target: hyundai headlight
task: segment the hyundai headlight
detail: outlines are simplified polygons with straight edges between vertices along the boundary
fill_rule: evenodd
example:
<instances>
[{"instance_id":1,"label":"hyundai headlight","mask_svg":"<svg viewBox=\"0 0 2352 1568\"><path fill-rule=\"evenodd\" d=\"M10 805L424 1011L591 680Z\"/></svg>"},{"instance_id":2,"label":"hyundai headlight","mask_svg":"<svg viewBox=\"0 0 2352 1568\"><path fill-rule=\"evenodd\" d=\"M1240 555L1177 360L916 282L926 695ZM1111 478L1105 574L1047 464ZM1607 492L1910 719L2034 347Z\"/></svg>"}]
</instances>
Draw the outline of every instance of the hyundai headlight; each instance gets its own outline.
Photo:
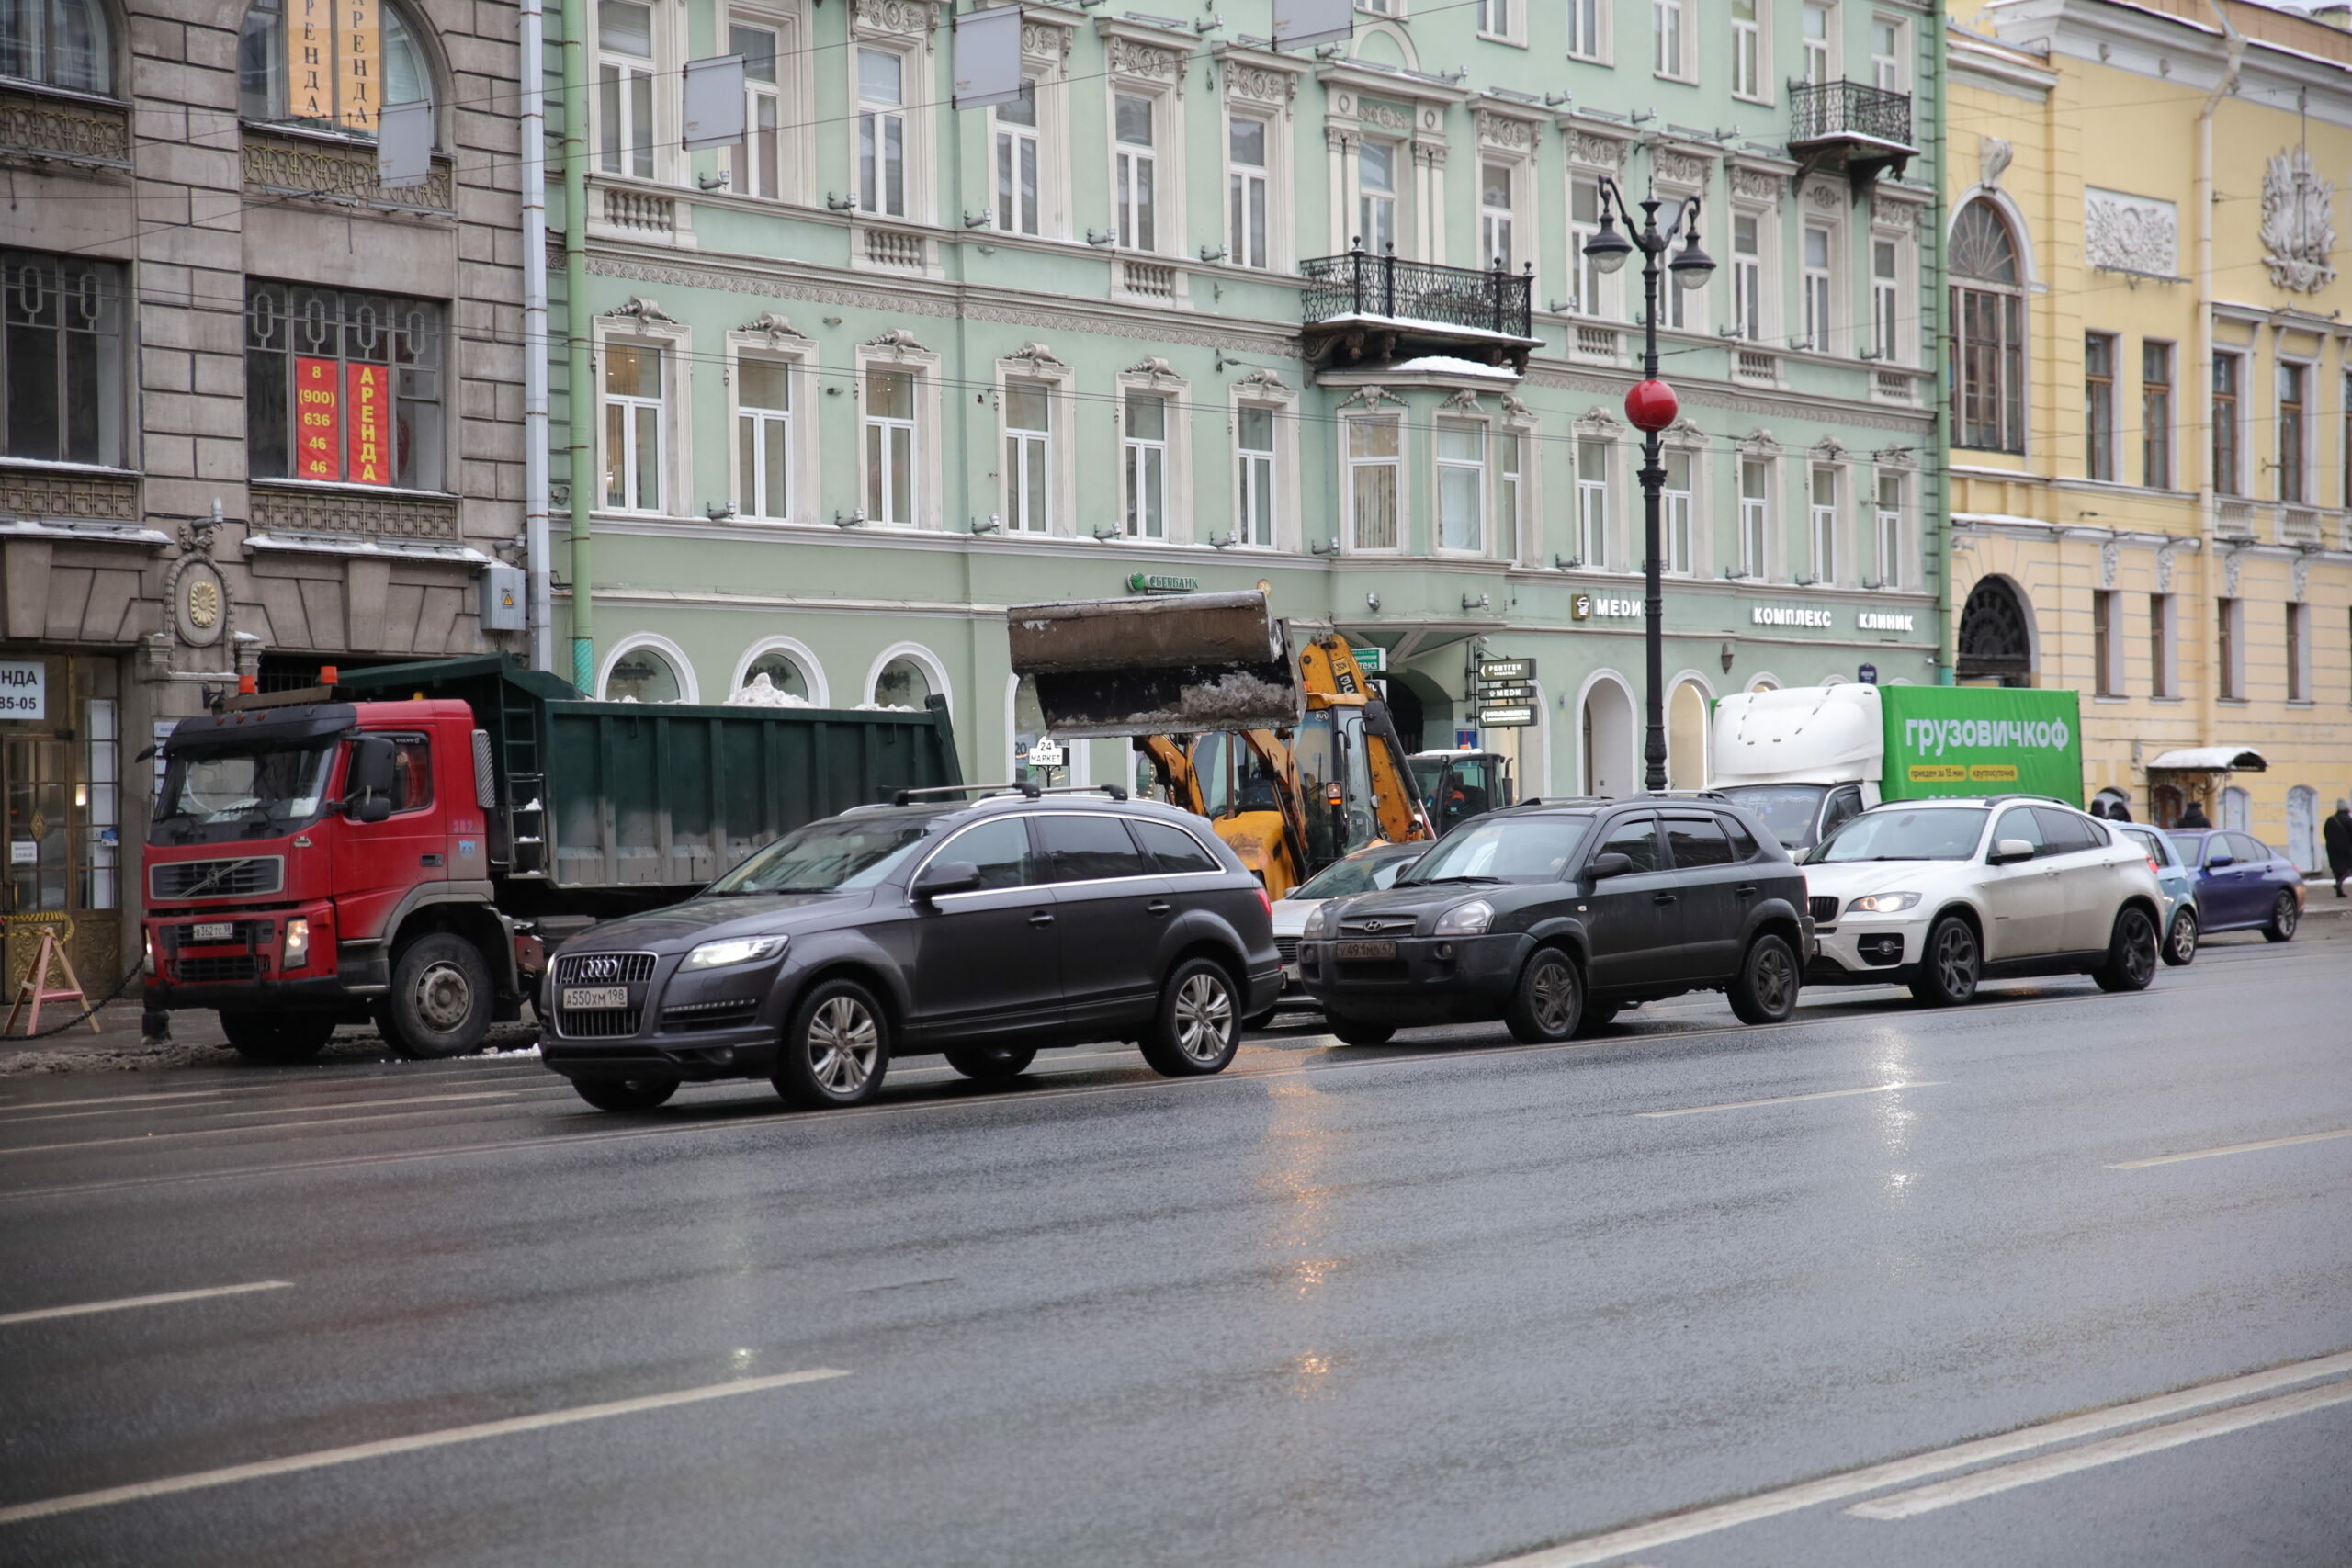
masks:
<instances>
[{"instance_id":1,"label":"hyundai headlight","mask_svg":"<svg viewBox=\"0 0 2352 1568\"><path fill-rule=\"evenodd\" d=\"M1305 939L1317 939L1327 935L1329 924L1330 902L1327 900L1315 905L1306 917L1302 934Z\"/></svg>"},{"instance_id":2,"label":"hyundai headlight","mask_svg":"<svg viewBox=\"0 0 2352 1568\"><path fill-rule=\"evenodd\" d=\"M1475 899L1453 907L1440 917L1432 931L1437 936L1463 936L1485 933L1488 929L1495 913L1492 904L1483 899Z\"/></svg>"},{"instance_id":3,"label":"hyundai headlight","mask_svg":"<svg viewBox=\"0 0 2352 1568\"><path fill-rule=\"evenodd\" d=\"M1851 901L1848 908L1849 913L1883 914L1899 912L1912 908L1920 902L1920 895L1915 892L1893 892L1861 897Z\"/></svg>"},{"instance_id":4,"label":"hyundai headlight","mask_svg":"<svg viewBox=\"0 0 2352 1568\"><path fill-rule=\"evenodd\" d=\"M689 953L681 966L682 972L735 965L772 958L783 952L788 942L787 936L773 936L723 940L701 944Z\"/></svg>"}]
</instances>

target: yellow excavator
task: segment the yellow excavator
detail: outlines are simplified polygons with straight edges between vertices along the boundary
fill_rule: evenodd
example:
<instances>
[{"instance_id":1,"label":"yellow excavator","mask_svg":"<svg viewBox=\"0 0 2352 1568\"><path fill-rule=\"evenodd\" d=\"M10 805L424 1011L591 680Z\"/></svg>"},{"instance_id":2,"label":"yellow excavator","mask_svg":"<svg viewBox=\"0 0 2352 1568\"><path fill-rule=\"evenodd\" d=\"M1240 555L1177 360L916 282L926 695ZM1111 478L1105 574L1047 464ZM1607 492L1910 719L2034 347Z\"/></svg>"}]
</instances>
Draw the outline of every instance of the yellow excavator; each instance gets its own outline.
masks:
<instances>
[{"instance_id":1,"label":"yellow excavator","mask_svg":"<svg viewBox=\"0 0 2352 1568\"><path fill-rule=\"evenodd\" d=\"M1402 739L1344 637L1326 623L1272 617L1264 592L1250 592L1014 605L1008 614L1013 672L1033 679L1046 728L1056 739L1128 738L1149 764L1162 796L1201 815L1278 898L1329 863L1369 843L1433 838Z\"/></svg>"}]
</instances>

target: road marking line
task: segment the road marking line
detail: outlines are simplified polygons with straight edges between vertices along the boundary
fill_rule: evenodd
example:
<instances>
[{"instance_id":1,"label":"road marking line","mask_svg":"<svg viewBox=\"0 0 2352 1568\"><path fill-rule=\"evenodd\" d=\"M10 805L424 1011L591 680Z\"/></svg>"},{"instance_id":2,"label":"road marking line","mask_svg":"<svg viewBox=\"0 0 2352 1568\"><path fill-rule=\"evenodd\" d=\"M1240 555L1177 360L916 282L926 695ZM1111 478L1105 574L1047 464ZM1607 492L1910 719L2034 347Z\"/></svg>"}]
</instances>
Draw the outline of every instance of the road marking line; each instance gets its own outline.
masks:
<instances>
[{"instance_id":1,"label":"road marking line","mask_svg":"<svg viewBox=\"0 0 2352 1568\"><path fill-rule=\"evenodd\" d=\"M154 1145L165 1140L229 1135L247 1135L323 1126L343 1126L438 1113L425 1111L404 1111L381 1114L328 1117L312 1120L219 1127L170 1130L51 1145L0 1147L0 1156L76 1150L123 1145ZM462 1100L510 1100L517 1097L511 1091L485 1091L469 1094L421 1097L437 1102Z\"/></svg>"},{"instance_id":2,"label":"road marking line","mask_svg":"<svg viewBox=\"0 0 2352 1568\"><path fill-rule=\"evenodd\" d=\"M1905 1080L1878 1086L1777 1097L1742 1101L1633 1112L1637 1117L1655 1119L1891 1092L1898 1089L1945 1086L1951 1080Z\"/></svg>"},{"instance_id":3,"label":"road marking line","mask_svg":"<svg viewBox=\"0 0 2352 1568\"><path fill-rule=\"evenodd\" d=\"M717 1399L849 1375L846 1370L818 1368L415 1434L0 1507L0 1525L425 1450Z\"/></svg>"},{"instance_id":4,"label":"road marking line","mask_svg":"<svg viewBox=\"0 0 2352 1568\"><path fill-rule=\"evenodd\" d=\"M2015 1488L2352 1401L2352 1382L2340 1382L2240 1406L1859 1503L1843 1510L1849 1516L1883 1520L1901 1519Z\"/></svg>"},{"instance_id":5,"label":"road marking line","mask_svg":"<svg viewBox=\"0 0 2352 1568\"><path fill-rule=\"evenodd\" d=\"M1703 1507L1490 1562L1485 1568L1581 1568L1756 1521L1927 1479L1952 1471L2128 1427L2165 1419L2313 1381L2352 1373L2352 1352L2342 1352L2067 1417L1717 1505Z\"/></svg>"},{"instance_id":6,"label":"road marking line","mask_svg":"<svg viewBox=\"0 0 2352 1568\"><path fill-rule=\"evenodd\" d=\"M216 1112L220 1119L293 1115L341 1110L366 1110L380 1107L433 1103L474 1099L522 1096L526 1094L566 1091L570 1086L560 1083L543 1086L525 1086L468 1093L368 1098L242 1108L220 1104L136 1109L148 1111ZM101 1110L66 1111L56 1115L0 1115L0 1126L107 1116L118 1112ZM186 1128L173 1127L164 1130L180 1132Z\"/></svg>"},{"instance_id":7,"label":"road marking line","mask_svg":"<svg viewBox=\"0 0 2352 1568\"><path fill-rule=\"evenodd\" d=\"M45 1101L35 1099L8 1101L10 1109L29 1111L63 1109L79 1106L124 1104L131 1102L223 1097L232 1091L227 1089L160 1092L131 1095L93 1097L65 1100Z\"/></svg>"},{"instance_id":8,"label":"road marking line","mask_svg":"<svg viewBox=\"0 0 2352 1568\"><path fill-rule=\"evenodd\" d=\"M2352 1126L2324 1132L2293 1135L2155 1156L2109 1165L2107 1168L2118 1170L2133 1170L2194 1160L2276 1148L2352 1136Z\"/></svg>"},{"instance_id":9,"label":"road marking line","mask_svg":"<svg viewBox=\"0 0 2352 1568\"><path fill-rule=\"evenodd\" d=\"M40 1309L0 1314L0 1326L77 1315L235 1295L292 1287L292 1281L266 1280L226 1286L193 1290Z\"/></svg>"}]
</instances>

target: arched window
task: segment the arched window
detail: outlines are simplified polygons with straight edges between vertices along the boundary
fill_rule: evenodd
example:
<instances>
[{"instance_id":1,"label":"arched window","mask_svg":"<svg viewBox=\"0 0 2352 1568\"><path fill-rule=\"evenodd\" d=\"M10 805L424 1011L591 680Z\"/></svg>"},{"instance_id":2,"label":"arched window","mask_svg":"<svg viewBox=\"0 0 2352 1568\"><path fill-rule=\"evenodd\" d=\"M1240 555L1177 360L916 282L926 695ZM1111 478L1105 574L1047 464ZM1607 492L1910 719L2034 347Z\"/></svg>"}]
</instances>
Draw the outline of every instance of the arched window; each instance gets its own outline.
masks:
<instances>
[{"instance_id":1,"label":"arched window","mask_svg":"<svg viewBox=\"0 0 2352 1568\"><path fill-rule=\"evenodd\" d=\"M98 0L6 0L0 4L0 76L85 93L111 95L110 41L104 12Z\"/></svg>"},{"instance_id":2,"label":"arched window","mask_svg":"<svg viewBox=\"0 0 2352 1568\"><path fill-rule=\"evenodd\" d=\"M1981 198L1962 209L1953 227L1950 246L1955 445L1967 448L2021 453L2025 450L2026 388L2024 367L2024 277L2018 250L2007 222L1994 203Z\"/></svg>"},{"instance_id":3,"label":"arched window","mask_svg":"<svg viewBox=\"0 0 2352 1568\"><path fill-rule=\"evenodd\" d=\"M1958 639L1958 676L1962 679L1995 679L2006 685L2025 685L2033 667L2030 610L2015 587L2005 578L1986 577L1978 581L1963 604Z\"/></svg>"},{"instance_id":4,"label":"arched window","mask_svg":"<svg viewBox=\"0 0 2352 1568\"><path fill-rule=\"evenodd\" d=\"M815 700L807 673L796 658L783 650L770 650L754 659L745 672L744 688L755 688L763 676L767 680L770 689L801 704L813 704Z\"/></svg>"},{"instance_id":5,"label":"arched window","mask_svg":"<svg viewBox=\"0 0 2352 1568\"><path fill-rule=\"evenodd\" d=\"M682 700L684 694L678 670L661 649L645 644L627 648L616 656L605 672L602 696L608 701L630 700L640 703L674 703Z\"/></svg>"},{"instance_id":6,"label":"arched window","mask_svg":"<svg viewBox=\"0 0 2352 1568\"><path fill-rule=\"evenodd\" d=\"M284 0L254 0L245 15L240 39L240 114L248 120L288 122L373 137L379 110L384 105L433 100L432 75L417 30L394 4L382 0L378 12L377 46L380 57L374 71L330 69L291 72ZM338 21L317 25L325 59L337 62L355 41L364 48L366 36L344 37Z\"/></svg>"},{"instance_id":7,"label":"arched window","mask_svg":"<svg viewBox=\"0 0 2352 1568\"><path fill-rule=\"evenodd\" d=\"M933 690L929 673L921 663L910 657L902 655L889 660L876 676L871 701L880 706L922 710Z\"/></svg>"}]
</instances>

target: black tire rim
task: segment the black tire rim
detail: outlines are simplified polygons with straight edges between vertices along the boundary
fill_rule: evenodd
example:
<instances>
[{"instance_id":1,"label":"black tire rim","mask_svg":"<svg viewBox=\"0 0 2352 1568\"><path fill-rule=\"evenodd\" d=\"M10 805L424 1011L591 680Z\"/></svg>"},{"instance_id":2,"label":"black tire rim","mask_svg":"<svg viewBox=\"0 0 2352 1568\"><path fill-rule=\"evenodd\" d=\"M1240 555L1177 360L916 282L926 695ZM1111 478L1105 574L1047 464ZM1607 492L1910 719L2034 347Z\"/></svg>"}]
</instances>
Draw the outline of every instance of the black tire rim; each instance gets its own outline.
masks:
<instances>
[{"instance_id":1,"label":"black tire rim","mask_svg":"<svg viewBox=\"0 0 2352 1568\"><path fill-rule=\"evenodd\" d=\"M2158 959L2154 925L2143 913L2134 910L2125 915L2120 956L2121 971L2135 988L2144 987L2152 979Z\"/></svg>"},{"instance_id":2,"label":"black tire rim","mask_svg":"<svg viewBox=\"0 0 2352 1568\"><path fill-rule=\"evenodd\" d=\"M1531 1010L1538 1025L1548 1033L1561 1033L1571 1025L1576 999L1576 984L1573 970L1564 962L1553 959L1540 962L1530 982Z\"/></svg>"},{"instance_id":3,"label":"black tire rim","mask_svg":"<svg viewBox=\"0 0 2352 1568\"><path fill-rule=\"evenodd\" d=\"M2299 925L2299 914L2293 896L2290 893L2281 893L2274 906L2273 927L2281 936L2291 937Z\"/></svg>"},{"instance_id":4,"label":"black tire rim","mask_svg":"<svg viewBox=\"0 0 2352 1568\"><path fill-rule=\"evenodd\" d=\"M1976 951L1973 936L1965 926L1955 920L1947 924L1937 937L1934 958L1938 976L1945 995L1957 998L1972 995L1975 983Z\"/></svg>"},{"instance_id":5,"label":"black tire rim","mask_svg":"<svg viewBox=\"0 0 2352 1568\"><path fill-rule=\"evenodd\" d=\"M1776 942L1762 945L1757 953L1750 986L1757 1001L1763 1010L1775 1016L1783 1015L1793 1007L1793 964L1786 949Z\"/></svg>"},{"instance_id":6,"label":"black tire rim","mask_svg":"<svg viewBox=\"0 0 2352 1568\"><path fill-rule=\"evenodd\" d=\"M2192 959L2196 951L2198 939L2198 921L2193 912L2183 910L2175 919L2170 942L2171 954L2176 964L2185 964Z\"/></svg>"}]
</instances>

